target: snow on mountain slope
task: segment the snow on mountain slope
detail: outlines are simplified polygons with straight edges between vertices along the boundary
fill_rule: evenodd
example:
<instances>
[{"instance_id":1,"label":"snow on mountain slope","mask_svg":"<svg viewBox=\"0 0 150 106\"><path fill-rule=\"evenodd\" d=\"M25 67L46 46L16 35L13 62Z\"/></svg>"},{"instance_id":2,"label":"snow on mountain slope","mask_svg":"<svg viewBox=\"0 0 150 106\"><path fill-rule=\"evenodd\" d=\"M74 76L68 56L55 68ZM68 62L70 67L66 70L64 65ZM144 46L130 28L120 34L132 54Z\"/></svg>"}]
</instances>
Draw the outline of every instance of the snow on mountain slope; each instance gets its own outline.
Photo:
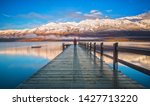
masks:
<instances>
[{"instance_id":1,"label":"snow on mountain slope","mask_svg":"<svg viewBox=\"0 0 150 106\"><path fill-rule=\"evenodd\" d=\"M27 34L47 35L60 35L73 34L77 34L89 32L103 31L112 30L125 30L129 31L142 30L146 30L150 31L150 13L146 13L135 16L127 17L126 17L114 19L89 19L83 20L79 22L69 22L59 23L51 22L45 25L43 25L39 27L31 29L17 30L0 30L0 37L10 37L12 36L17 37L21 37Z\"/></svg>"}]
</instances>

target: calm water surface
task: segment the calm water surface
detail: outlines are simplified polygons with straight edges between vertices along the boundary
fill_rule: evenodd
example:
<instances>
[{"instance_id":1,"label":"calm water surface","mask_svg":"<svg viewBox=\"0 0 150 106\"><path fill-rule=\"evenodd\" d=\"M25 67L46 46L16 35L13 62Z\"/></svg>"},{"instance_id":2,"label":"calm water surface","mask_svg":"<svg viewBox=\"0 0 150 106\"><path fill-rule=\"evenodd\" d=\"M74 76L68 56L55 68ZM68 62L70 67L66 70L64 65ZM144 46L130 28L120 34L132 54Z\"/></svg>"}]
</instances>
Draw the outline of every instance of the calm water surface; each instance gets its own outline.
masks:
<instances>
[{"instance_id":1,"label":"calm water surface","mask_svg":"<svg viewBox=\"0 0 150 106\"><path fill-rule=\"evenodd\" d=\"M28 78L36 72L59 54L62 52L62 42L8 42L10 43L5 42L4 43L0 43L0 88L15 88L23 81ZM119 64L119 70L126 75L132 79L135 80L147 88L150 88L150 76L149 76L131 68L121 64ZM122 52L119 52L119 58L127 61L145 68L150 69L150 56L143 55L139 54ZM119 43L119 45L124 46L138 47L150 49L150 43L144 42L136 43L138 42L124 43L126 42L122 43ZM112 66L112 60L108 58L105 57L104 59L106 63ZM31 46L36 46L41 44L41 48L31 48ZM108 43L104 43L107 45L112 45L112 42ZM105 52L107 53L111 55L113 54L110 52Z\"/></svg>"},{"instance_id":2,"label":"calm water surface","mask_svg":"<svg viewBox=\"0 0 150 106\"><path fill-rule=\"evenodd\" d=\"M128 62L144 68L149 69L150 69L150 56L146 55L139 54L127 52L119 52L118 54L118 58L124 60ZM146 88L150 88L150 76L131 68L122 64L119 64L118 70L132 79L138 82L144 86ZM133 47L144 48L148 50L150 50L150 43L148 42L121 42L123 43L119 43L119 46ZM104 61L107 63L111 66L112 66L113 61L110 59L106 57L105 56ZM108 42L110 43L103 43L106 45L113 45L113 42ZM111 55L112 57L113 53L109 51L110 52L106 51L105 53Z\"/></svg>"},{"instance_id":3,"label":"calm water surface","mask_svg":"<svg viewBox=\"0 0 150 106\"><path fill-rule=\"evenodd\" d=\"M62 52L62 43L50 42L51 43L43 42L32 42L28 43L20 42L13 42L9 43L0 43L0 88L14 88L23 81L28 78L32 75L38 70L45 65L50 61L56 57L56 56ZM35 46L37 45L41 45L41 48L31 48L31 46Z\"/></svg>"}]
</instances>

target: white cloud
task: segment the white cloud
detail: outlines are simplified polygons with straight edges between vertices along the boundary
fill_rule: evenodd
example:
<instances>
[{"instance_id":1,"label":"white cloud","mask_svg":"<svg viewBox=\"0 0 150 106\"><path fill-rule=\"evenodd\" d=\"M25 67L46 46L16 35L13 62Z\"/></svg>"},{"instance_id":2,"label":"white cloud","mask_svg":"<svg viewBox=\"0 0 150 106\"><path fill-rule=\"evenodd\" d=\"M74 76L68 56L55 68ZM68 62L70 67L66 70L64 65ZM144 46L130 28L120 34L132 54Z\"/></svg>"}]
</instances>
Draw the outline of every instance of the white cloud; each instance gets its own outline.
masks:
<instances>
[{"instance_id":1,"label":"white cloud","mask_svg":"<svg viewBox=\"0 0 150 106\"><path fill-rule=\"evenodd\" d=\"M98 10L91 10L90 13L94 13L98 12Z\"/></svg>"},{"instance_id":2,"label":"white cloud","mask_svg":"<svg viewBox=\"0 0 150 106\"><path fill-rule=\"evenodd\" d=\"M32 12L24 14L20 14L13 16L6 14L0 14L6 17L10 17L14 19L18 19L18 24L12 23L6 23L2 25L1 29L5 29L10 28L14 29L14 28L18 29L27 28L32 28L38 26L42 24L45 24L45 22L53 21L54 22L61 22L74 21L78 22L85 19L90 19L105 18L105 16L98 10L94 10L94 9L87 12L75 11L56 15L57 16L53 16L48 14L42 14L34 12ZM19 21L23 19L27 19L27 22L25 23L21 21Z\"/></svg>"},{"instance_id":3,"label":"white cloud","mask_svg":"<svg viewBox=\"0 0 150 106\"><path fill-rule=\"evenodd\" d=\"M96 19L94 18L98 18L102 17L103 14L101 14L103 13L97 10L92 10L88 13L87 13L83 15L87 18L93 19L92 18Z\"/></svg>"},{"instance_id":4,"label":"white cloud","mask_svg":"<svg viewBox=\"0 0 150 106\"><path fill-rule=\"evenodd\" d=\"M102 15L102 14L100 11L96 10L92 10L91 9L90 14L97 14Z\"/></svg>"},{"instance_id":5,"label":"white cloud","mask_svg":"<svg viewBox=\"0 0 150 106\"><path fill-rule=\"evenodd\" d=\"M101 12L97 10L92 10L87 13L84 13L79 11L75 12L72 12L66 15L68 16L66 17L77 18L82 20L83 19L93 19L100 18L104 17L102 13L103 12Z\"/></svg>"}]
</instances>

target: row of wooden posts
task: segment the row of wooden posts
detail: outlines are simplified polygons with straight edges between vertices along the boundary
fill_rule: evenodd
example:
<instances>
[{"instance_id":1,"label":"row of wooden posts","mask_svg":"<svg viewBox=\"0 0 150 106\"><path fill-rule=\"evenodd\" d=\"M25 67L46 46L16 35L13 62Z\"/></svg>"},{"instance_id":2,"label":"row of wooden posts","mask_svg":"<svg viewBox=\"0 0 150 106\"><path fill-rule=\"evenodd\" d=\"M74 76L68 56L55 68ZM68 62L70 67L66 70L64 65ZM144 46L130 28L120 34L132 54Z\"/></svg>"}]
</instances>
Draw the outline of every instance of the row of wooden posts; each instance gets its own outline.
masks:
<instances>
[{"instance_id":1,"label":"row of wooden posts","mask_svg":"<svg viewBox=\"0 0 150 106\"><path fill-rule=\"evenodd\" d=\"M150 75L150 70L146 68L133 64L124 60L118 58L118 51L122 51L122 50L124 51L136 53L141 53L149 56L150 55L148 50L143 50L131 48L123 48L118 46L118 43L114 43L113 46L113 47L108 46L104 46L102 41L100 44L101 45L99 45L94 42L95 43L90 42L86 43L88 42L79 42L78 44L82 46L88 50L89 50L91 54L93 50L94 57L96 57L96 52L100 53L100 60L103 61L103 57L105 56L113 60L113 70L118 70L118 63L120 63L132 68L141 72L145 74ZM111 56L107 54L104 53L105 48L107 50L112 50L113 52L113 56ZM71 44L64 44L64 42L62 46L63 50L64 50ZM101 63L103 63L102 61ZM102 64L101 66L103 66Z\"/></svg>"},{"instance_id":2,"label":"row of wooden posts","mask_svg":"<svg viewBox=\"0 0 150 106\"><path fill-rule=\"evenodd\" d=\"M90 51L90 53L93 51L94 58L96 56L96 52L99 52L100 54L100 59L103 60L104 52L104 47L103 42L99 44L101 45L99 46L98 47L100 48L97 48L97 46L95 42L94 43L90 42L86 43L81 43L81 42L78 44L83 46ZM113 46L113 70L118 70L118 43L114 43Z\"/></svg>"}]
</instances>

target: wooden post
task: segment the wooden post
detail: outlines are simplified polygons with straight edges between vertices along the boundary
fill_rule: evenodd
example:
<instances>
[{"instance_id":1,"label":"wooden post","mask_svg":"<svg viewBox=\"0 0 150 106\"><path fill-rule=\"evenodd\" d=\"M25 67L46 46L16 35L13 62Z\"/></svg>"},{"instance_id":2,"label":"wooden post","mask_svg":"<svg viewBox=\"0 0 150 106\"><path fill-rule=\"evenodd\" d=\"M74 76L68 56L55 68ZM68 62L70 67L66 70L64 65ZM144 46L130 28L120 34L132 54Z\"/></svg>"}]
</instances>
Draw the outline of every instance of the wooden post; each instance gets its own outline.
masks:
<instances>
[{"instance_id":1,"label":"wooden post","mask_svg":"<svg viewBox=\"0 0 150 106\"><path fill-rule=\"evenodd\" d=\"M63 42L62 47L63 52L65 49L65 44Z\"/></svg>"},{"instance_id":2,"label":"wooden post","mask_svg":"<svg viewBox=\"0 0 150 106\"><path fill-rule=\"evenodd\" d=\"M90 55L91 53L92 47L92 43L90 41Z\"/></svg>"},{"instance_id":3,"label":"wooden post","mask_svg":"<svg viewBox=\"0 0 150 106\"><path fill-rule=\"evenodd\" d=\"M100 59L103 59L103 41L100 45Z\"/></svg>"},{"instance_id":4,"label":"wooden post","mask_svg":"<svg viewBox=\"0 0 150 106\"><path fill-rule=\"evenodd\" d=\"M118 88L118 71L117 73L118 69L118 43L114 43L113 46L114 50L113 51L113 74L114 84L114 88Z\"/></svg>"},{"instance_id":5,"label":"wooden post","mask_svg":"<svg viewBox=\"0 0 150 106\"><path fill-rule=\"evenodd\" d=\"M94 58L96 55L96 43L94 43L93 47L94 45Z\"/></svg>"},{"instance_id":6,"label":"wooden post","mask_svg":"<svg viewBox=\"0 0 150 106\"><path fill-rule=\"evenodd\" d=\"M113 51L113 70L118 70L118 43L114 43L113 46L114 50Z\"/></svg>"},{"instance_id":7,"label":"wooden post","mask_svg":"<svg viewBox=\"0 0 150 106\"><path fill-rule=\"evenodd\" d=\"M104 42L100 43L100 62L101 68L100 68L102 72L103 68L103 43Z\"/></svg>"}]
</instances>

